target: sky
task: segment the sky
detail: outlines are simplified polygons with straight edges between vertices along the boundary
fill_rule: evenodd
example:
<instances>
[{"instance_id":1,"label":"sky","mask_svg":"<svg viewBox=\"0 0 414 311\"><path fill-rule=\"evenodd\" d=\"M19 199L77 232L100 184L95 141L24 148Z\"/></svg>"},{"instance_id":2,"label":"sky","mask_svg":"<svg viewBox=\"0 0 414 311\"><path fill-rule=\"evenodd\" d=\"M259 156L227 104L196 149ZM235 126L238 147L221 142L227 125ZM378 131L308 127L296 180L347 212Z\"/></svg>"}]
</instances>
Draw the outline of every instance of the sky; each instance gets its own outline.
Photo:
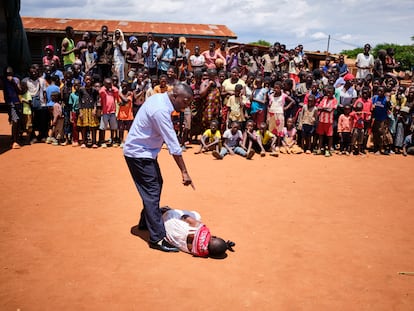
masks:
<instances>
[{"instance_id":1,"label":"sky","mask_svg":"<svg viewBox=\"0 0 414 311\"><path fill-rule=\"evenodd\" d=\"M357 48L369 43L373 46L381 43L414 44L411 38L414 34L414 0L388 0L384 1L358 0L225 0L218 1L204 0L193 1L187 0L68 0L61 1L51 0L21 0L21 16L63 18L105 19L134 21L207 24L224 24L239 37L234 42L247 43L263 40L273 43L277 41L286 44L287 48L293 48L299 44L303 44L305 50L338 53L342 51Z\"/></svg>"}]
</instances>

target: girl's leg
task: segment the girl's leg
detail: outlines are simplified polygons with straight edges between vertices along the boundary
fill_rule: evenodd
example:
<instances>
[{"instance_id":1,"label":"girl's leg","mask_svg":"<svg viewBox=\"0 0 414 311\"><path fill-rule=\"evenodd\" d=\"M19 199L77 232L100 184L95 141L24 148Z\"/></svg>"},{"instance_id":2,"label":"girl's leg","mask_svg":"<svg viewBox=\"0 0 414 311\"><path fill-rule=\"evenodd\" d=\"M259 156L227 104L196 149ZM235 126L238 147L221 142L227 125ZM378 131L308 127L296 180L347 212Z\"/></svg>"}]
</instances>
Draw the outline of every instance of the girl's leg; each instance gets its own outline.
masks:
<instances>
[{"instance_id":1,"label":"girl's leg","mask_svg":"<svg viewBox=\"0 0 414 311\"><path fill-rule=\"evenodd\" d=\"M96 134L97 129L95 128L90 128L90 130L92 138L92 147L95 148L97 147L96 135L97 133Z\"/></svg>"},{"instance_id":2,"label":"girl's leg","mask_svg":"<svg viewBox=\"0 0 414 311\"><path fill-rule=\"evenodd\" d=\"M85 127L81 127L82 143L81 147L86 147L87 139L86 133L87 131L87 127L83 126Z\"/></svg>"}]
</instances>

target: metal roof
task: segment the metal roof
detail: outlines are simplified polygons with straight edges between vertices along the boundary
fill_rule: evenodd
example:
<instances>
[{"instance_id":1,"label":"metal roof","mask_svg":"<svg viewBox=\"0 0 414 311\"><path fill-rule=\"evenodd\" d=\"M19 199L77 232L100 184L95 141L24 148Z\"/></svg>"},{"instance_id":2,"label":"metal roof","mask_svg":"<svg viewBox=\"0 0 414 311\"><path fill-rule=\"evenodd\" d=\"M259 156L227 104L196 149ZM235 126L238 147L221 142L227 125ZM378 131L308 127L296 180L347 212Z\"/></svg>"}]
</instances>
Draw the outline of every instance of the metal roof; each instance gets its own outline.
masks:
<instances>
[{"instance_id":1,"label":"metal roof","mask_svg":"<svg viewBox=\"0 0 414 311\"><path fill-rule=\"evenodd\" d=\"M32 17L22 17L23 24L26 32L39 33L60 33L64 32L67 26L73 27L76 33L88 31L100 33L102 24L108 26L109 32L112 32L116 29L121 29L127 35L144 35L151 32L157 35L165 35L182 36L204 38L213 38L236 39L237 35L224 25L208 24L192 24L174 23L152 22L113 20L83 19L67 18L54 18Z\"/></svg>"}]
</instances>

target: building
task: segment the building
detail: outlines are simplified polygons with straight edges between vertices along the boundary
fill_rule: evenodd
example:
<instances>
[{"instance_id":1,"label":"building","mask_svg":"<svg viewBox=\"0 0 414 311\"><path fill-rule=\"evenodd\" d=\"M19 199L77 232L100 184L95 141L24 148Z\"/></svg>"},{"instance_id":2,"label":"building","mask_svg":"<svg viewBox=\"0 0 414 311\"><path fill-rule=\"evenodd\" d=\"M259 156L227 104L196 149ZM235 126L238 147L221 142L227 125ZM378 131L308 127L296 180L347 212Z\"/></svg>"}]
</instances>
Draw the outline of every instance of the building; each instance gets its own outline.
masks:
<instances>
[{"instance_id":1,"label":"building","mask_svg":"<svg viewBox=\"0 0 414 311\"><path fill-rule=\"evenodd\" d=\"M92 35L92 42L101 30L101 26L106 25L111 33L116 29L120 29L124 34L126 39L133 35L137 37L140 45L145 41L147 33L153 33L157 41L164 37L172 37L178 40L179 37L184 36L187 40L187 46L192 52L195 45L199 45L202 51L208 49L210 41L215 41L217 45L222 40L236 39L237 35L224 25L206 24L163 23L159 22L151 22L129 21L88 19L56 18L28 17L22 17L23 23L29 43L33 63L41 63L41 59L44 54L43 47L49 44L55 46L58 56L60 49L62 40L65 36L65 28L69 26L73 27L75 32L75 42L80 40L84 32L89 31Z\"/></svg>"}]
</instances>

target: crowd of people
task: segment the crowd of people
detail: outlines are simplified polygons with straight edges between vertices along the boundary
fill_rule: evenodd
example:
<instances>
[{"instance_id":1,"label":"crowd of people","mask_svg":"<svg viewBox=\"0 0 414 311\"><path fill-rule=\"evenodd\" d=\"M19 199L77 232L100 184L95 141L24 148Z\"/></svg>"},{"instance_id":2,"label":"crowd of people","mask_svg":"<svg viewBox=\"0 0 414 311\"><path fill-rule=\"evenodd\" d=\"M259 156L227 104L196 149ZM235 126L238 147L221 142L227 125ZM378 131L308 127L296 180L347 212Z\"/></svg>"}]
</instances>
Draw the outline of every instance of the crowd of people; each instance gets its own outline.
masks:
<instances>
[{"instance_id":1,"label":"crowd of people","mask_svg":"<svg viewBox=\"0 0 414 311\"><path fill-rule=\"evenodd\" d=\"M125 37L121 29L115 29L111 35L107 26L101 26L101 33L94 38L87 31L79 42L74 42L74 29L68 26L60 48L60 57L55 54L56 47L49 45L45 46L42 64L32 64L27 77L20 79L15 76L11 67L7 67L2 80L12 131L12 149L19 149L22 145L42 142L57 146L69 145L82 148L122 147L135 115L146 100L154 94L171 91L177 82L187 83L193 91L193 102L182 112L173 112L171 117L183 151L196 139L200 146L195 153L211 152L213 157L220 160L229 154L237 154L250 160L255 154L277 156L281 154L320 154L329 157L332 153L362 155L370 151L376 154L414 154L413 122L414 110L414 84L407 86L401 84L397 71L399 66L392 49L380 50L376 59L370 52L370 45L366 44L356 60L356 76L352 74L341 54L336 60L328 56L321 68L311 68L302 44L288 51L283 43L276 42L263 54L257 47L248 52L244 45L227 46L227 41L211 42L207 51L201 51L198 45L191 52L187 47L185 38L166 37L157 42L152 34L148 34L145 42L140 43L136 36Z\"/></svg>"}]
</instances>

